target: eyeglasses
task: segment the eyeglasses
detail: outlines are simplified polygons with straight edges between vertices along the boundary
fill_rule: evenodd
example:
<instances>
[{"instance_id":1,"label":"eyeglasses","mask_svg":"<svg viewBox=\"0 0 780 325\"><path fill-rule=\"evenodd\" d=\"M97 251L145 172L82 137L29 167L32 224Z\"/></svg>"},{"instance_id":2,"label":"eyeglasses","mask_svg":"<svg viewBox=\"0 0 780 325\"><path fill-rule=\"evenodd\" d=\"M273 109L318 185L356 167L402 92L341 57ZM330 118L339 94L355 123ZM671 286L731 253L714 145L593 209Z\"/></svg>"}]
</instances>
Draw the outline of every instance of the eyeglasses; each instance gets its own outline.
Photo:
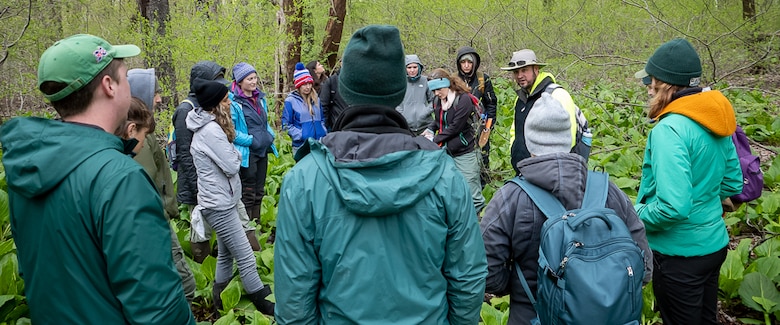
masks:
<instances>
[{"instance_id":1,"label":"eyeglasses","mask_svg":"<svg viewBox=\"0 0 780 325\"><path fill-rule=\"evenodd\" d=\"M521 66L526 65L527 62L524 60L517 60L519 61L510 62L508 63L508 67L510 67Z\"/></svg>"}]
</instances>

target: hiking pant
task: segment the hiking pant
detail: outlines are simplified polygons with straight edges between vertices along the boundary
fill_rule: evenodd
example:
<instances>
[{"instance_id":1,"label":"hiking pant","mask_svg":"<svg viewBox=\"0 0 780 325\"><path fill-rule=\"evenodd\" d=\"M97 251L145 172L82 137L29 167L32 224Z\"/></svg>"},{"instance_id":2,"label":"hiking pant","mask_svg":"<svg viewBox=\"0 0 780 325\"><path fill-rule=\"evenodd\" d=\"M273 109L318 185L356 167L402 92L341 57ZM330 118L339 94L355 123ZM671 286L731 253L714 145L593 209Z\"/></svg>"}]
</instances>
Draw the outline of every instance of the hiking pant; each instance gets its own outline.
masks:
<instances>
[{"instance_id":1,"label":"hiking pant","mask_svg":"<svg viewBox=\"0 0 780 325\"><path fill-rule=\"evenodd\" d=\"M249 166L240 168L239 174L242 185L242 196L241 200L244 204L250 216L257 215L259 216L259 212L264 194L264 189L268 164L268 156L261 157L254 154L250 154L249 159ZM256 210L256 214L251 213Z\"/></svg>"},{"instance_id":2,"label":"hiking pant","mask_svg":"<svg viewBox=\"0 0 780 325\"><path fill-rule=\"evenodd\" d=\"M727 246L709 255L689 257L669 256L653 251L653 289L664 325L684 325L719 324L717 318L718 280L720 267L725 260L727 253Z\"/></svg>"},{"instance_id":3,"label":"hiking pant","mask_svg":"<svg viewBox=\"0 0 780 325\"><path fill-rule=\"evenodd\" d=\"M197 234L197 232L192 229L190 231L190 243L196 243L207 242L210 240L212 233L212 228L208 222L204 223L205 229L204 237ZM240 221L243 228L245 232L252 231L256 230L256 228L249 225L250 218L243 204L240 200L237 205L238 212ZM195 206L193 205L188 205L188 210L191 217L192 213Z\"/></svg>"},{"instance_id":4,"label":"hiking pant","mask_svg":"<svg viewBox=\"0 0 780 325\"><path fill-rule=\"evenodd\" d=\"M237 205L225 210L221 210L203 209L202 215L206 221L215 231L217 235L218 251L217 263L215 273L215 283L226 283L231 280L233 273L233 261L235 260L244 289L249 293L256 292L263 288L263 284L260 279L257 270L255 257L238 216Z\"/></svg>"},{"instance_id":5,"label":"hiking pant","mask_svg":"<svg viewBox=\"0 0 780 325\"><path fill-rule=\"evenodd\" d=\"M482 189L480 181L480 165L479 161L480 157L480 151L475 150L453 158L455 162L456 167L462 174L468 183L472 196L473 203L475 207L478 216L480 212L484 207L485 200L482 194Z\"/></svg>"}]
</instances>

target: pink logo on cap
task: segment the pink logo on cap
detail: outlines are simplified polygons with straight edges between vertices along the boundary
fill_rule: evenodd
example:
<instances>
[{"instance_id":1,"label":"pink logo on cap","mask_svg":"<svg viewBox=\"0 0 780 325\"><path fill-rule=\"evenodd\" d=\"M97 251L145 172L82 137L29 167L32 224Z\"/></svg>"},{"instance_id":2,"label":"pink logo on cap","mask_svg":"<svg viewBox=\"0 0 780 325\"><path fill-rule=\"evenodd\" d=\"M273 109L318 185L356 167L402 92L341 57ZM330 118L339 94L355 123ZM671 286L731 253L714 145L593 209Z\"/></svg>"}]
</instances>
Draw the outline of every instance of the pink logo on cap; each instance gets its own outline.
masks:
<instances>
[{"instance_id":1,"label":"pink logo on cap","mask_svg":"<svg viewBox=\"0 0 780 325\"><path fill-rule=\"evenodd\" d=\"M99 63L101 62L103 58L107 55L107 51L101 46L99 46L93 53L93 54L96 58L96 62Z\"/></svg>"}]
</instances>

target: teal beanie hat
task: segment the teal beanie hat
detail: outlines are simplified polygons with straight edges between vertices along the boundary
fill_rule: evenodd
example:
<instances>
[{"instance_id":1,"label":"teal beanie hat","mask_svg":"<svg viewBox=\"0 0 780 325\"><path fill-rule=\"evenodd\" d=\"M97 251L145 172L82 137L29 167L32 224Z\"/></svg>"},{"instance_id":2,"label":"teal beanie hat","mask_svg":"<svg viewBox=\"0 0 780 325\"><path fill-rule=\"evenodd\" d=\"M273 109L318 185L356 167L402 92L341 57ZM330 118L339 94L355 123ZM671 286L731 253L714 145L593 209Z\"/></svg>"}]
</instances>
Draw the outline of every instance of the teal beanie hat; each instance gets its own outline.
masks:
<instances>
[{"instance_id":1,"label":"teal beanie hat","mask_svg":"<svg viewBox=\"0 0 780 325\"><path fill-rule=\"evenodd\" d=\"M404 98L407 86L405 67L405 57L399 31L396 27L387 25L370 25L356 31L352 36L344 52L342 60L342 67L338 78L340 94L348 105L352 106L356 105L371 104L393 107L398 106Z\"/></svg>"},{"instance_id":2,"label":"teal beanie hat","mask_svg":"<svg viewBox=\"0 0 780 325\"><path fill-rule=\"evenodd\" d=\"M698 86L701 80L702 68L699 56L691 44L686 39L677 38L661 45L650 58L647 63L644 70L646 74L652 76L661 81L673 85L692 87Z\"/></svg>"}]
</instances>

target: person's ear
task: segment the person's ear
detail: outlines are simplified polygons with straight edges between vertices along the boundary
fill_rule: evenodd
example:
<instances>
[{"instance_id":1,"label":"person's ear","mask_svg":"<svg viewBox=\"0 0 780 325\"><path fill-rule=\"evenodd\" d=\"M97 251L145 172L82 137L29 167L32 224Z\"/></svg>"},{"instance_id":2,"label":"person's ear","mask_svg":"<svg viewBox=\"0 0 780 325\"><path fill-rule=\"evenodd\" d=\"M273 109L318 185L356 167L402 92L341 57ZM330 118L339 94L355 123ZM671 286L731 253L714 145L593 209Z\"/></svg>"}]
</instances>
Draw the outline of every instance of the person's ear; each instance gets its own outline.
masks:
<instances>
[{"instance_id":1,"label":"person's ear","mask_svg":"<svg viewBox=\"0 0 780 325\"><path fill-rule=\"evenodd\" d=\"M137 124L134 122L129 122L126 127L126 133L128 138L134 138L138 131Z\"/></svg>"}]
</instances>

